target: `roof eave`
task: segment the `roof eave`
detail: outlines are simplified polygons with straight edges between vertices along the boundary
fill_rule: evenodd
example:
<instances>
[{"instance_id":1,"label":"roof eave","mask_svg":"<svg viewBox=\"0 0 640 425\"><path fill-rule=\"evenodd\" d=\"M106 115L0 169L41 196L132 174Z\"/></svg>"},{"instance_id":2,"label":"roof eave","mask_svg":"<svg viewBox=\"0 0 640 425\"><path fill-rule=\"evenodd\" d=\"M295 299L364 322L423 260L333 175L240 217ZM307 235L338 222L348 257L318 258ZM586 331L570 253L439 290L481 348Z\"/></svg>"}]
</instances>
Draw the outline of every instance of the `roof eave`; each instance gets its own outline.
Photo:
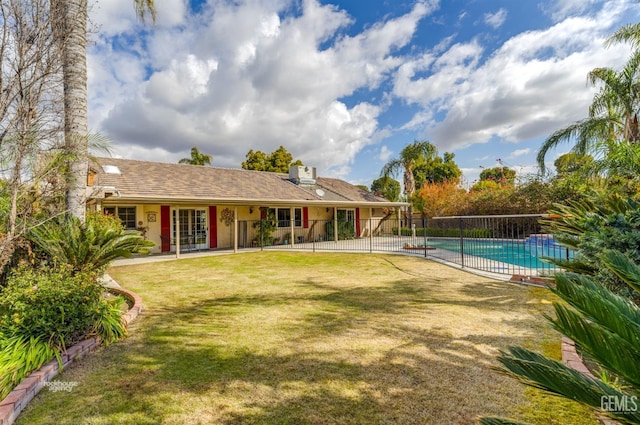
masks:
<instances>
[{"instance_id":1,"label":"roof eave","mask_svg":"<svg viewBox=\"0 0 640 425\"><path fill-rule=\"evenodd\" d=\"M237 198L232 199L216 198L195 198L173 197L159 197L129 196L123 195L109 197L103 200L110 203L127 203L182 204L208 204L231 205L241 206L252 205L278 206L282 205L299 206L308 206L315 205L325 207L350 207L363 206L375 208L394 207L408 206L409 204L405 202L352 201L331 201L325 200L275 199Z\"/></svg>"}]
</instances>

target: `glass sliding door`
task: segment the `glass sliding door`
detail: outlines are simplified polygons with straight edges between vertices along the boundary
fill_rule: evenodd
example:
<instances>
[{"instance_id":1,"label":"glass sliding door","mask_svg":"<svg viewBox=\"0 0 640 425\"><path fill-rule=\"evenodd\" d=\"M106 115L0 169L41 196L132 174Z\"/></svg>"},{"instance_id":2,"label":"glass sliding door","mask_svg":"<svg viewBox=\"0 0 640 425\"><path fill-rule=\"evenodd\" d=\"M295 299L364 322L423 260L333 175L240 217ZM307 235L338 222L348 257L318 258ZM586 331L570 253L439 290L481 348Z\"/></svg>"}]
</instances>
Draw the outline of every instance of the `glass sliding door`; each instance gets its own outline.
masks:
<instances>
[{"instance_id":1,"label":"glass sliding door","mask_svg":"<svg viewBox=\"0 0 640 425\"><path fill-rule=\"evenodd\" d=\"M174 209L172 212L172 251L175 251L176 240L177 236L176 231L176 217L179 217L179 226L180 248L180 252L207 249L208 247L208 240L207 213L206 209Z\"/></svg>"}]
</instances>

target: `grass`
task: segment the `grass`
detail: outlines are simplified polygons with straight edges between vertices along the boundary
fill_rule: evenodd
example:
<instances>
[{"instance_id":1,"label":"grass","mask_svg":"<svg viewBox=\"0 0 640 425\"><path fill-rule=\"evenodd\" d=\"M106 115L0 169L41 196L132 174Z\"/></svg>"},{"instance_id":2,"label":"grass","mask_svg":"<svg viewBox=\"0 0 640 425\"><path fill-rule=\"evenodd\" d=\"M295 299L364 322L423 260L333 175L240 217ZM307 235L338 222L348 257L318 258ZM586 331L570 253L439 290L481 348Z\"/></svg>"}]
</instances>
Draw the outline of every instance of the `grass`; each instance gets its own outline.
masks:
<instances>
[{"instance_id":1,"label":"grass","mask_svg":"<svg viewBox=\"0 0 640 425\"><path fill-rule=\"evenodd\" d=\"M479 415L501 415L540 424L596 424L585 409L554 397L545 397L495 370L497 350L513 343L559 353L560 336L548 327L541 313L551 311L551 294L545 290L489 280L417 258L383 255L258 252L111 268L109 272L121 285L140 294L146 309L131 327L131 337L85 358L57 378L62 381L79 383L71 392L42 391L20 417L18 424L137 424L473 424Z\"/></svg>"}]
</instances>

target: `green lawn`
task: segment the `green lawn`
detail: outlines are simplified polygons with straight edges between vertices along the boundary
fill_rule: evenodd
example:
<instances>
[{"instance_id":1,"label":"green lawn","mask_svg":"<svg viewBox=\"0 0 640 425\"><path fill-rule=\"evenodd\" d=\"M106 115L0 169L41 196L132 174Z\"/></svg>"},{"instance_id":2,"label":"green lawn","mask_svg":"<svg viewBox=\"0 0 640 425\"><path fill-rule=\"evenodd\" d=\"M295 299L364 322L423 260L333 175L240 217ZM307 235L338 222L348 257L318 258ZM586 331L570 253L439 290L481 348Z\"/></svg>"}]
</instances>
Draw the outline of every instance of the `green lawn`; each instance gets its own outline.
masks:
<instances>
[{"instance_id":1,"label":"green lawn","mask_svg":"<svg viewBox=\"0 0 640 425\"><path fill-rule=\"evenodd\" d=\"M559 355L560 337L546 325L541 313L551 311L549 291L494 281L413 257L338 253L257 252L237 255L215 256L113 268L109 272L121 285L142 295L146 310L131 326L131 336L80 361L56 379L79 384L70 392L54 392L44 389L21 416L18 424L93 424L460 424L473 423L479 415L502 415L544 424L595 424L586 411L555 398L544 396L495 371L497 350L513 343Z\"/></svg>"}]
</instances>

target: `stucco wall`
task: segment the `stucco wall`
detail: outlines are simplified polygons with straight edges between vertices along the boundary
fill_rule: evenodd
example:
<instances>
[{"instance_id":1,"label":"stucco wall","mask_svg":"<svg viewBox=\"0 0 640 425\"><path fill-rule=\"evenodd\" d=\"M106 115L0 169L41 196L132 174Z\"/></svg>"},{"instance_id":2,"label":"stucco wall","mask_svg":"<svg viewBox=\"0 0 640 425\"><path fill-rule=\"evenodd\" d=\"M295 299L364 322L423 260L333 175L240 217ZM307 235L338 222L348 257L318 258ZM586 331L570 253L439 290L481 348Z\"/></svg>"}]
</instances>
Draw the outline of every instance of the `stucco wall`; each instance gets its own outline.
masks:
<instances>
[{"instance_id":1,"label":"stucco wall","mask_svg":"<svg viewBox=\"0 0 640 425\"><path fill-rule=\"evenodd\" d=\"M260 206L234 206L216 205L216 211L215 224L218 248L233 248L234 233L233 215L237 210L239 247L252 246L252 241L258 233L253 224L261 219ZM153 254L162 252L161 227L161 204L102 203L101 207L114 206L136 206L136 216L138 227L143 230L144 237L156 244L152 249ZM294 227L293 233L295 242L302 241L309 242L313 238L320 240L327 240L325 223L333 219L334 215L334 207L312 206L307 208L308 227ZM357 237L368 235L371 228L375 229L381 218L384 214L382 208L359 208L358 214L360 221L358 227L360 232ZM206 215L210 212L209 205L185 205L171 205L170 221L176 208L206 210ZM290 241L291 227L283 227L276 230L273 235L278 239L278 243L283 243L285 238ZM207 231L211 232L213 227L208 218ZM171 251L175 251L175 240L171 246ZM343 208L355 210L356 208Z\"/></svg>"}]
</instances>

